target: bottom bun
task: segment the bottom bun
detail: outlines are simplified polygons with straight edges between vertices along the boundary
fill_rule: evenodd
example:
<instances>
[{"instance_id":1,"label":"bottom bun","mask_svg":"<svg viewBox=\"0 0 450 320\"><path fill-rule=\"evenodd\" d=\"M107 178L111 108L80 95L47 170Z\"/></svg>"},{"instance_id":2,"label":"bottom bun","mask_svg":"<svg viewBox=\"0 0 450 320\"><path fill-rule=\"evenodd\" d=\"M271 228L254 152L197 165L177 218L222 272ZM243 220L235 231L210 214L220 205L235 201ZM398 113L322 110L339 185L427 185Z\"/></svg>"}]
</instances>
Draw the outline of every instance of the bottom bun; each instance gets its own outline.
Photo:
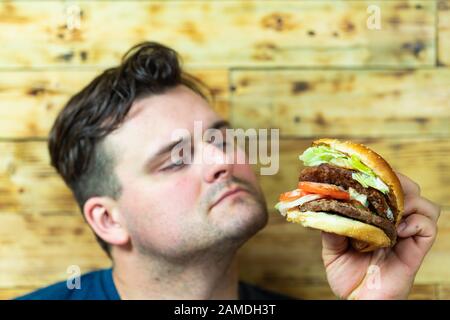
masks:
<instances>
[{"instance_id":1,"label":"bottom bun","mask_svg":"<svg viewBox=\"0 0 450 320\"><path fill-rule=\"evenodd\" d=\"M351 243L355 249L361 252L365 252L372 251L379 248L391 246L391 241L382 229L362 222L334 214L323 212L314 212L310 211L302 212L298 210L291 210L286 213L287 221L301 224L305 227L313 228L340 235L352 238Z\"/></svg>"}]
</instances>

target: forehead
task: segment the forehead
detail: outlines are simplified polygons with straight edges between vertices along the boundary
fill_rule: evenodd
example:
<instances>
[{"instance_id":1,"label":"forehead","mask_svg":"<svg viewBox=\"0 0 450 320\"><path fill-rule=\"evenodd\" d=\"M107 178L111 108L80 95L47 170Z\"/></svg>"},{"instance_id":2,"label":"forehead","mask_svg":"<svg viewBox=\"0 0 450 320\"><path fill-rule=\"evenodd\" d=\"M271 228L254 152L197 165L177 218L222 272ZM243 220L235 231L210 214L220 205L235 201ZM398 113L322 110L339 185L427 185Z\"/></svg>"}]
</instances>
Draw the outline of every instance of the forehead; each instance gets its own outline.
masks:
<instances>
[{"instance_id":1,"label":"forehead","mask_svg":"<svg viewBox=\"0 0 450 320\"><path fill-rule=\"evenodd\" d=\"M211 108L207 101L197 94L185 86L178 86L169 90L162 94L146 97L135 102L131 108L129 113L123 124L114 132L108 137L108 141L121 149L131 149L136 150L144 148L146 152L151 152L156 150L160 145L171 141L172 132L178 129L186 129L192 132L194 127L194 121L202 121L204 128L221 117Z\"/></svg>"}]
</instances>

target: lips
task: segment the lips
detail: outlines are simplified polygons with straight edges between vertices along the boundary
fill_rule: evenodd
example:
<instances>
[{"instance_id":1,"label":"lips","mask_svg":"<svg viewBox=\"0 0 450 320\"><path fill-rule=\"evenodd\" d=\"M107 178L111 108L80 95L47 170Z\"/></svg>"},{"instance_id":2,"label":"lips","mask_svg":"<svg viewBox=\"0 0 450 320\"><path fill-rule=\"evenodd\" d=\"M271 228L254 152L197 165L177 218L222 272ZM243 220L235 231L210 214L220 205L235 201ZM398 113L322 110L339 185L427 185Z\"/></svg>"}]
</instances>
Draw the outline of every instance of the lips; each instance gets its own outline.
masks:
<instances>
[{"instance_id":1,"label":"lips","mask_svg":"<svg viewBox=\"0 0 450 320\"><path fill-rule=\"evenodd\" d=\"M242 188L238 187L229 190L220 195L218 199L211 205L210 209L217 205L218 204L223 200L226 198L239 192L249 192L246 190Z\"/></svg>"}]
</instances>

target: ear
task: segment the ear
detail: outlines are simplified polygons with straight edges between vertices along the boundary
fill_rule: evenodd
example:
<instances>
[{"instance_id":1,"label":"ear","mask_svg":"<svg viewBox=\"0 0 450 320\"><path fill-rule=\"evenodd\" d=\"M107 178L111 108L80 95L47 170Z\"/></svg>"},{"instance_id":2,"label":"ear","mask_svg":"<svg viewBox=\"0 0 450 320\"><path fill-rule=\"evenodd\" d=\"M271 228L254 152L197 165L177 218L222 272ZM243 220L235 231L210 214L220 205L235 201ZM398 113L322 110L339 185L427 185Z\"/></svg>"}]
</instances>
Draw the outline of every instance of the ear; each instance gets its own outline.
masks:
<instances>
[{"instance_id":1,"label":"ear","mask_svg":"<svg viewBox=\"0 0 450 320\"><path fill-rule=\"evenodd\" d=\"M122 216L119 209L116 201L108 197L92 197L84 204L83 213L88 223L97 235L106 242L112 245L125 245L129 240L129 234L123 222Z\"/></svg>"}]
</instances>

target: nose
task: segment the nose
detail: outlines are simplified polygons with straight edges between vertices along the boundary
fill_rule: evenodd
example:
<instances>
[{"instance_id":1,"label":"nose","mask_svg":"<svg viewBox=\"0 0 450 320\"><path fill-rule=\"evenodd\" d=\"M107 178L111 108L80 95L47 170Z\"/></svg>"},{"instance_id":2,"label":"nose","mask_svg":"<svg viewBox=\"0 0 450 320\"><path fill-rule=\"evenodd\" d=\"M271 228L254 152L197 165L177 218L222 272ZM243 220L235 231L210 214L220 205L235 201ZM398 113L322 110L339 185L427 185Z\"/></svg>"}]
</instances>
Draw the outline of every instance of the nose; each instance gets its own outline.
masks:
<instances>
[{"instance_id":1,"label":"nose","mask_svg":"<svg viewBox=\"0 0 450 320\"><path fill-rule=\"evenodd\" d=\"M233 164L228 158L225 152L219 148L213 145L205 143L203 146L203 172L204 180L209 183L215 182L219 180L227 180L232 176L233 172Z\"/></svg>"}]
</instances>

